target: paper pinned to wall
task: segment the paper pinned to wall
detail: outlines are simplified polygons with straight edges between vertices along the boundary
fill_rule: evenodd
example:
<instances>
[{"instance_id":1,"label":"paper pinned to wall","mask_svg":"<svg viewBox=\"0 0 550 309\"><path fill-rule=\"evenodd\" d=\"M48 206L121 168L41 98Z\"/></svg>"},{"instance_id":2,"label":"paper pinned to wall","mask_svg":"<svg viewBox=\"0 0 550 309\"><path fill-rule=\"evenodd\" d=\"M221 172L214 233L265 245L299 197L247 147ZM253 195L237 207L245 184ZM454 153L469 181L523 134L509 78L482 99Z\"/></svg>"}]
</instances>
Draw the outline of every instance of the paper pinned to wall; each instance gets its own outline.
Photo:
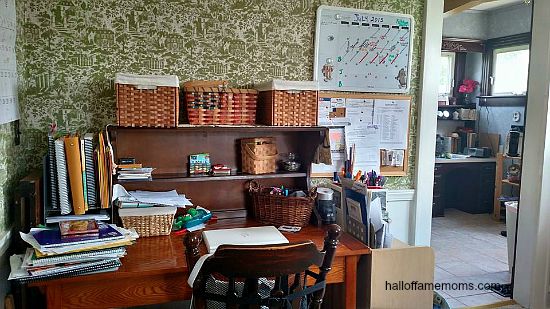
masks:
<instances>
[{"instance_id":1,"label":"paper pinned to wall","mask_svg":"<svg viewBox=\"0 0 550 309\"><path fill-rule=\"evenodd\" d=\"M346 98L319 98L318 105L318 126L344 126L349 124L349 120L346 116Z\"/></svg>"},{"instance_id":2,"label":"paper pinned to wall","mask_svg":"<svg viewBox=\"0 0 550 309\"><path fill-rule=\"evenodd\" d=\"M363 172L368 172L372 170L376 171L378 174L380 171L380 129L378 125L374 124L367 124L358 123L345 127L345 136L347 148L349 148L355 145L355 159L353 172L354 176L360 169Z\"/></svg>"},{"instance_id":3,"label":"paper pinned to wall","mask_svg":"<svg viewBox=\"0 0 550 309\"><path fill-rule=\"evenodd\" d=\"M1 2L0 17L0 124L7 123L19 119L18 101L17 94L17 75L15 47L16 37L16 13L14 0L5 0Z\"/></svg>"},{"instance_id":4,"label":"paper pinned to wall","mask_svg":"<svg viewBox=\"0 0 550 309\"><path fill-rule=\"evenodd\" d=\"M389 149L408 149L408 138L409 120L410 100L390 100L376 99L374 105L374 122L380 125L380 148Z\"/></svg>"}]
</instances>

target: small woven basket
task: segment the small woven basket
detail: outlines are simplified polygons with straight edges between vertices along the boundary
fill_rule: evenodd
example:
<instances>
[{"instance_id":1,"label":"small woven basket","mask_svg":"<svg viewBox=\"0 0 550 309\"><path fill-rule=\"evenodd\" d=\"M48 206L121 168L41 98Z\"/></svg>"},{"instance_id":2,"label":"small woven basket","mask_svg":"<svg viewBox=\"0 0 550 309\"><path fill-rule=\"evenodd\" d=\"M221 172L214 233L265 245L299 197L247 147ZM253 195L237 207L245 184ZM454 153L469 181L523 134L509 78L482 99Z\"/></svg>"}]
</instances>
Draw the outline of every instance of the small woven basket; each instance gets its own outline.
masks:
<instances>
[{"instance_id":1,"label":"small woven basket","mask_svg":"<svg viewBox=\"0 0 550 309\"><path fill-rule=\"evenodd\" d=\"M259 221L264 224L268 224L276 226L286 225L303 227L308 225L313 209L315 203L316 193L316 187L309 191L307 197L290 197L279 195L270 194L272 188L263 188L255 181L251 181L249 185L249 191L253 200L253 216Z\"/></svg>"},{"instance_id":2,"label":"small woven basket","mask_svg":"<svg viewBox=\"0 0 550 309\"><path fill-rule=\"evenodd\" d=\"M251 138L241 139L242 172L250 174L255 174L276 173L276 161L278 154L276 145L273 137L259 137L255 138Z\"/></svg>"},{"instance_id":3,"label":"small woven basket","mask_svg":"<svg viewBox=\"0 0 550 309\"><path fill-rule=\"evenodd\" d=\"M166 235L170 234L176 210L171 207L165 207L170 209L169 214L168 212L150 215L135 215L141 209L128 209L133 213L127 215L122 213L123 209L119 209L119 217L120 217L124 228L134 228L140 237L144 237Z\"/></svg>"}]
</instances>

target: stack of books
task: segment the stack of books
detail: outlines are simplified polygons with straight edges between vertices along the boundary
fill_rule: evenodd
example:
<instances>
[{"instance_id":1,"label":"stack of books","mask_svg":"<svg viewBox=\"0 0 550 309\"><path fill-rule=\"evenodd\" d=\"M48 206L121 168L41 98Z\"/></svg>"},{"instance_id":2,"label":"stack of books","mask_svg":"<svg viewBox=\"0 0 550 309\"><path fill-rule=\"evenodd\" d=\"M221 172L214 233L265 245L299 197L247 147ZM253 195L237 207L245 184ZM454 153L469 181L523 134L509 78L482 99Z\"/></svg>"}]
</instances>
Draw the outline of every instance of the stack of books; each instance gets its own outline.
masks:
<instances>
[{"instance_id":1,"label":"stack of books","mask_svg":"<svg viewBox=\"0 0 550 309\"><path fill-rule=\"evenodd\" d=\"M87 133L82 136L76 135L66 135L51 133L48 137L48 153L45 166L47 178L48 198L48 209L62 215L72 214L81 216L91 209L104 209L110 207L110 194L112 162L112 152L105 134L101 131L97 137L92 133Z\"/></svg>"},{"instance_id":2,"label":"stack of books","mask_svg":"<svg viewBox=\"0 0 550 309\"><path fill-rule=\"evenodd\" d=\"M49 229L32 229L29 234L20 233L22 239L32 246L24 255L14 255L10 257L11 273L9 279L21 282L30 282L63 277L68 277L101 272L116 271L121 265L120 259L125 255L127 246L132 244L138 237L137 232L94 220L83 220L79 221L59 221L59 228Z\"/></svg>"},{"instance_id":3,"label":"stack of books","mask_svg":"<svg viewBox=\"0 0 550 309\"><path fill-rule=\"evenodd\" d=\"M153 168L147 167L128 167L120 168L119 166L118 170L118 174L117 179L120 180L144 180L148 181L152 180L152 174Z\"/></svg>"}]
</instances>

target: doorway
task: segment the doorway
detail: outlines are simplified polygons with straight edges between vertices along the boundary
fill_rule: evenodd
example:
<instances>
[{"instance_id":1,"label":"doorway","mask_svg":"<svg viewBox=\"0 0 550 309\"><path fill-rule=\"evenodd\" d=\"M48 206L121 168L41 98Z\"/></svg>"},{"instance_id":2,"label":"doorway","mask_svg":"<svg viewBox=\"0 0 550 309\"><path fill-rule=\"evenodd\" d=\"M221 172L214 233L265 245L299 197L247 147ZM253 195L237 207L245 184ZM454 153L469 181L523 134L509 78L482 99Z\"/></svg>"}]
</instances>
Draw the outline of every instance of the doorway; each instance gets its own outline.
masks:
<instances>
[{"instance_id":1,"label":"doorway","mask_svg":"<svg viewBox=\"0 0 550 309\"><path fill-rule=\"evenodd\" d=\"M441 289L437 292L445 299L451 308L458 307L486 305L510 300L512 290L516 224L520 187L521 163L529 57L530 27L532 5L523 1L500 1L482 4L456 14L447 14L444 20L437 122L436 161L434 175L431 245L435 251L436 259L435 283L468 283L465 289Z\"/></svg>"}]
</instances>

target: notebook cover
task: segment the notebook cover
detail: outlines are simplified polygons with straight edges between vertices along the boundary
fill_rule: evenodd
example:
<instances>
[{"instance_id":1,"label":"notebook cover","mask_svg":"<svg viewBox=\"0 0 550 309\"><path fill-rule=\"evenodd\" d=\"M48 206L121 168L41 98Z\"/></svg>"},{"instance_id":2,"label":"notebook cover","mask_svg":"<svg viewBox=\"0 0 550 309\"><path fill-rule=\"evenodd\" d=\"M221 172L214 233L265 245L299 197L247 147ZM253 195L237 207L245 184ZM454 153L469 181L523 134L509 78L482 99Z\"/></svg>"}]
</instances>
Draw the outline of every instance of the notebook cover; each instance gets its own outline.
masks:
<instances>
[{"instance_id":1,"label":"notebook cover","mask_svg":"<svg viewBox=\"0 0 550 309\"><path fill-rule=\"evenodd\" d=\"M69 196L69 186L67 168L65 152L64 138L60 138L55 141L55 148L56 162L58 185L59 200L60 202L61 214L64 215L71 214L72 208Z\"/></svg>"},{"instance_id":2,"label":"notebook cover","mask_svg":"<svg viewBox=\"0 0 550 309\"><path fill-rule=\"evenodd\" d=\"M87 235L69 238L62 238L61 234L59 229L42 230L31 234L34 235L33 236L40 245L45 248L56 247L66 245L85 244L83 243L103 242L107 241L121 239L125 237L117 230L111 226L107 224L103 223L99 223L99 237L88 236Z\"/></svg>"},{"instance_id":3,"label":"notebook cover","mask_svg":"<svg viewBox=\"0 0 550 309\"><path fill-rule=\"evenodd\" d=\"M76 215L84 214L85 212L84 193L82 175L82 168L79 143L79 138L76 136L68 136L64 138L65 144L65 148L67 164L67 168L69 177L72 200L73 210Z\"/></svg>"},{"instance_id":4,"label":"notebook cover","mask_svg":"<svg viewBox=\"0 0 550 309\"><path fill-rule=\"evenodd\" d=\"M99 233L99 226L95 220L74 220L70 221L63 221L59 222L60 232L62 236L70 236L75 235Z\"/></svg>"}]
</instances>

